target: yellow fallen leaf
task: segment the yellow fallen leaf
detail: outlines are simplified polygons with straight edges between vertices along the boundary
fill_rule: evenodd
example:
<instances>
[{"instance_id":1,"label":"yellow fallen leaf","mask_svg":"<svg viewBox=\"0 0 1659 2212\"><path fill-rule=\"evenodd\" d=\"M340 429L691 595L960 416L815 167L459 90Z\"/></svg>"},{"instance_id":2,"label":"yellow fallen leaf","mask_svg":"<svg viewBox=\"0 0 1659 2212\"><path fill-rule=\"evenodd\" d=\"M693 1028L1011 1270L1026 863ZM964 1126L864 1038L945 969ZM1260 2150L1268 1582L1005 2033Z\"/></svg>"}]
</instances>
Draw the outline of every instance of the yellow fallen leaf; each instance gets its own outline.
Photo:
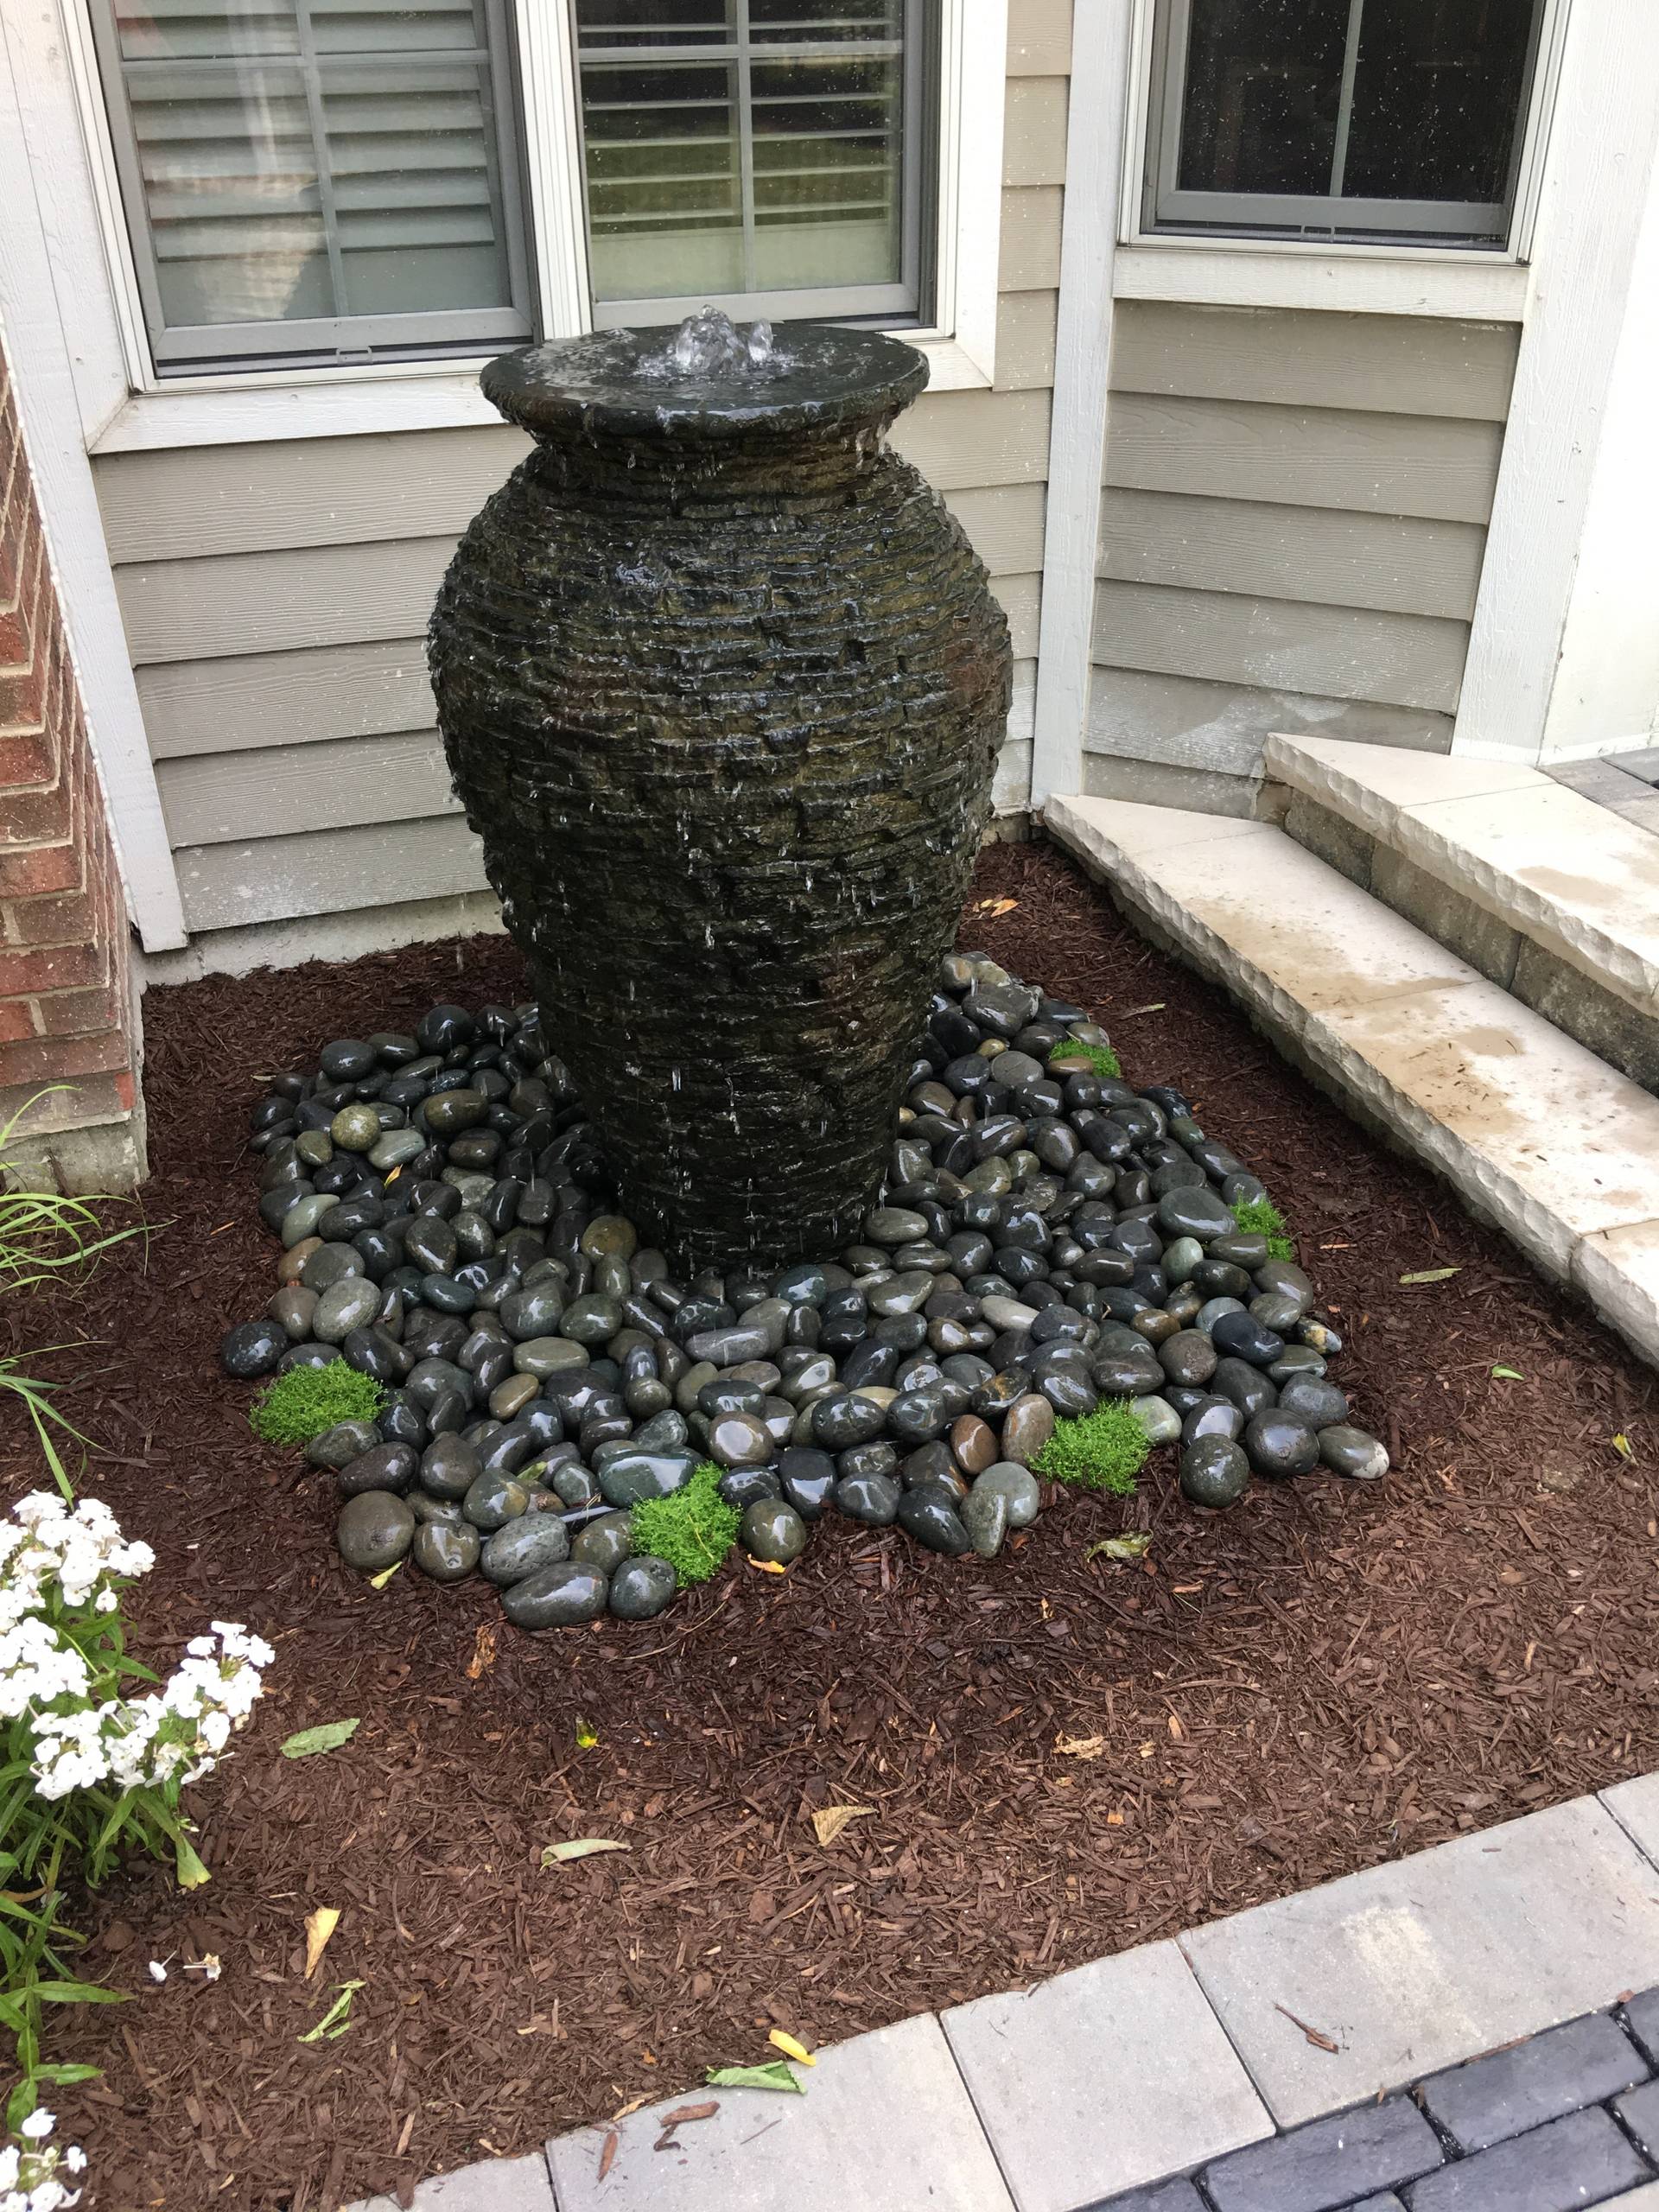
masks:
<instances>
[{"instance_id":1,"label":"yellow fallen leaf","mask_svg":"<svg viewBox=\"0 0 1659 2212\"><path fill-rule=\"evenodd\" d=\"M1099 1735L1084 1738L1073 1738L1062 1732L1056 1737L1054 1748L1058 1753L1090 1761L1102 1756L1106 1746L1105 1738Z\"/></svg>"},{"instance_id":2,"label":"yellow fallen leaf","mask_svg":"<svg viewBox=\"0 0 1659 2212\"><path fill-rule=\"evenodd\" d=\"M384 1588L401 1567L403 1560L397 1560L385 1569L369 1578L369 1586L377 1590Z\"/></svg>"},{"instance_id":3,"label":"yellow fallen leaf","mask_svg":"<svg viewBox=\"0 0 1659 2212\"><path fill-rule=\"evenodd\" d=\"M843 1804L839 1804L814 1811L810 1816L819 1847L826 1847L836 1840L851 1821L858 1818L872 1816L874 1808Z\"/></svg>"},{"instance_id":4,"label":"yellow fallen leaf","mask_svg":"<svg viewBox=\"0 0 1659 2212\"><path fill-rule=\"evenodd\" d=\"M785 1574L787 1571L785 1565L779 1561L758 1560L746 1554L747 1563L757 1571L776 1575Z\"/></svg>"},{"instance_id":5,"label":"yellow fallen leaf","mask_svg":"<svg viewBox=\"0 0 1659 2212\"><path fill-rule=\"evenodd\" d=\"M479 1626L476 1632L474 1653L464 1669L467 1678L475 1681L493 1664L496 1654L496 1637L494 1629L486 1624Z\"/></svg>"},{"instance_id":6,"label":"yellow fallen leaf","mask_svg":"<svg viewBox=\"0 0 1659 2212\"><path fill-rule=\"evenodd\" d=\"M307 1945L304 1973L307 1980L313 1976L321 1962L324 1951L341 1916L339 1909L323 1906L307 1916L305 1922Z\"/></svg>"},{"instance_id":7,"label":"yellow fallen leaf","mask_svg":"<svg viewBox=\"0 0 1659 2212\"><path fill-rule=\"evenodd\" d=\"M1616 1433L1611 1439L1612 1446L1621 1457L1628 1460L1633 1459L1634 1456L1633 1449L1627 1436L1622 1433Z\"/></svg>"},{"instance_id":8,"label":"yellow fallen leaf","mask_svg":"<svg viewBox=\"0 0 1659 2212\"><path fill-rule=\"evenodd\" d=\"M809 2067L816 2067L816 2059L798 2040L779 2029L774 2027L768 2034L768 2043L781 2050L789 2058Z\"/></svg>"},{"instance_id":9,"label":"yellow fallen leaf","mask_svg":"<svg viewBox=\"0 0 1659 2212\"><path fill-rule=\"evenodd\" d=\"M577 1715L575 1733L576 1745L580 1748L586 1749L594 1747L600 1741L598 1734L590 1723Z\"/></svg>"}]
</instances>

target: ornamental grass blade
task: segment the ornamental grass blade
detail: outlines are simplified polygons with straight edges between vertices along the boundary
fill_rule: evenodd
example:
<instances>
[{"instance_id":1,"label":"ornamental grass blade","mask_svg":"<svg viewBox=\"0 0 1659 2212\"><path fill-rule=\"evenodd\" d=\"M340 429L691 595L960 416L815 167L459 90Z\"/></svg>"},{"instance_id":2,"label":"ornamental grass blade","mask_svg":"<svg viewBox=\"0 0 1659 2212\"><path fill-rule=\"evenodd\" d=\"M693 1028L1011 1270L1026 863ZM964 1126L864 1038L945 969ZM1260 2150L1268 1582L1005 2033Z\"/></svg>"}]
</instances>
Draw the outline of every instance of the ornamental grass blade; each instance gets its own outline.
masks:
<instances>
[{"instance_id":1,"label":"ornamental grass blade","mask_svg":"<svg viewBox=\"0 0 1659 2212\"><path fill-rule=\"evenodd\" d=\"M798 2094L804 2094L804 2088L786 2061L779 2061L754 2066L739 2066L709 2069L705 2077L709 2085L724 2088L750 2088L783 2091Z\"/></svg>"},{"instance_id":2,"label":"ornamental grass blade","mask_svg":"<svg viewBox=\"0 0 1659 2212\"><path fill-rule=\"evenodd\" d=\"M1398 1279L1400 1284L1404 1287L1437 1284L1449 1280L1462 1270L1459 1266L1450 1266L1442 1268L1412 1272L1401 1274Z\"/></svg>"},{"instance_id":3,"label":"ornamental grass blade","mask_svg":"<svg viewBox=\"0 0 1659 2212\"><path fill-rule=\"evenodd\" d=\"M859 1818L873 1816L875 1808L848 1804L838 1804L814 1811L810 1816L817 1840L821 1847L832 1843L852 1821Z\"/></svg>"},{"instance_id":4,"label":"ornamental grass blade","mask_svg":"<svg viewBox=\"0 0 1659 2212\"><path fill-rule=\"evenodd\" d=\"M302 2044L312 2044L322 2039L335 2040L349 2031L351 2025L350 2012L353 1996L365 1984L359 1978L337 1986L339 1993L333 2005L311 2030L296 2037Z\"/></svg>"},{"instance_id":5,"label":"ornamental grass blade","mask_svg":"<svg viewBox=\"0 0 1659 2212\"><path fill-rule=\"evenodd\" d=\"M556 1864L568 1863L601 1853L631 1851L631 1846L627 1842L594 1837L569 1840L543 1847L539 1862L543 1870Z\"/></svg>"},{"instance_id":6,"label":"ornamental grass blade","mask_svg":"<svg viewBox=\"0 0 1659 2212\"><path fill-rule=\"evenodd\" d=\"M329 1751L340 1747L350 1739L361 1724L358 1717L315 1726L290 1736L280 1746L282 1756L295 1759Z\"/></svg>"}]
</instances>

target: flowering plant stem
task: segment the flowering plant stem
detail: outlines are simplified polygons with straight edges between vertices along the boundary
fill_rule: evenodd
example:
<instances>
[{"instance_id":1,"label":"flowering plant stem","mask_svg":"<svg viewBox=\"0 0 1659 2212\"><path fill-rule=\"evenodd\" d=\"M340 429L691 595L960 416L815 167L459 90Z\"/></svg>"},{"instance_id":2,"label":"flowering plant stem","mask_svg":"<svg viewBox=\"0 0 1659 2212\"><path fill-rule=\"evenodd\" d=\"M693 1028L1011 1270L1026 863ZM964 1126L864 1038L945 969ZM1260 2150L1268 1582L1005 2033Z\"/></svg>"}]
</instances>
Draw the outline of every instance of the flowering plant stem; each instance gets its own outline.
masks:
<instances>
[{"instance_id":1,"label":"flowering plant stem","mask_svg":"<svg viewBox=\"0 0 1659 2212\"><path fill-rule=\"evenodd\" d=\"M257 1697L270 1649L235 1623L214 1622L212 1634L191 1640L185 1659L163 1685L133 1695L158 1677L126 1653L120 1599L134 1578L154 1565L148 1546L126 1541L108 1508L91 1498L71 1508L44 1490L23 1498L0 1528L0 2026L13 2035L22 2079L6 2106L10 2127L35 2110L41 2085L84 2078L96 2069L49 2065L41 2058L44 2005L124 2001L119 1994L74 1976L61 1954L80 1938L57 1923L66 1878L97 1885L128 1849L173 1860L181 1885L190 1888L209 1878L179 1807L181 1789L209 1771Z\"/></svg>"}]
</instances>

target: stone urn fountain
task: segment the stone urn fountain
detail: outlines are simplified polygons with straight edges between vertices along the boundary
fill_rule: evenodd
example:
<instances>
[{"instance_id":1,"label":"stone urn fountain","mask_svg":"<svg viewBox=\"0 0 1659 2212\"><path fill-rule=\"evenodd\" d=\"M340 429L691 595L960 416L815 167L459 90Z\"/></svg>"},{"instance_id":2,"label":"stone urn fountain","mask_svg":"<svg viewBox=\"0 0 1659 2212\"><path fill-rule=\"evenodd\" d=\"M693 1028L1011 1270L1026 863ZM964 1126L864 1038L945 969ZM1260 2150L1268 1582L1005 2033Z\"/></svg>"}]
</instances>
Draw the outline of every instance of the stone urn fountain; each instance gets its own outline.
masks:
<instances>
[{"instance_id":1,"label":"stone urn fountain","mask_svg":"<svg viewBox=\"0 0 1659 2212\"><path fill-rule=\"evenodd\" d=\"M537 445L465 533L439 594L430 628L430 664L449 765L511 930L533 965L547 1038L571 1070L610 1157L624 1211L688 1268L830 1255L855 1237L881 1178L939 957L949 946L984 823L1010 696L1009 638L981 563L936 493L884 441L890 423L925 385L925 360L892 338L818 326L739 328L707 309L677 334L608 332L501 356L484 371L483 391Z\"/></svg>"}]
</instances>

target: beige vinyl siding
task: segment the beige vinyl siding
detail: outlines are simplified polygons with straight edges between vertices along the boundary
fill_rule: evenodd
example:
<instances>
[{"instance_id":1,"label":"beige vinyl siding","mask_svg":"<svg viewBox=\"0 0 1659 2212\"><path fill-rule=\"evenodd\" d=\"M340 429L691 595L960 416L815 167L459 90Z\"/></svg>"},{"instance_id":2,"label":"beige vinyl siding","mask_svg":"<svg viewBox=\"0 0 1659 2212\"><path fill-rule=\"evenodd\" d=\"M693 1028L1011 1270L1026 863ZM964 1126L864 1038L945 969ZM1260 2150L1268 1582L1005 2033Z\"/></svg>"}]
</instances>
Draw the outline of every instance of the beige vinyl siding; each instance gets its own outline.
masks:
<instances>
[{"instance_id":1,"label":"beige vinyl siding","mask_svg":"<svg viewBox=\"0 0 1659 2212\"><path fill-rule=\"evenodd\" d=\"M479 853L450 791L425 671L424 631L433 597L460 531L529 448L520 432L501 426L113 454L94 461L96 483L189 928L204 932L469 893L485 882ZM995 785L999 809L1020 810L1028 794L1063 196L1071 0L1023 0L1011 12L995 389L928 394L898 424L893 442L938 486L987 563L1014 639L1014 702Z\"/></svg>"},{"instance_id":2,"label":"beige vinyl siding","mask_svg":"<svg viewBox=\"0 0 1659 2212\"><path fill-rule=\"evenodd\" d=\"M1450 746L1519 338L1516 327L1418 318L1119 301L1116 313L1092 645L1095 670L1085 740L1085 785L1131 789L1128 764L1146 764L1143 790L1177 803L1232 804L1216 780L1257 774L1263 736L1277 728L1444 751Z\"/></svg>"}]
</instances>

